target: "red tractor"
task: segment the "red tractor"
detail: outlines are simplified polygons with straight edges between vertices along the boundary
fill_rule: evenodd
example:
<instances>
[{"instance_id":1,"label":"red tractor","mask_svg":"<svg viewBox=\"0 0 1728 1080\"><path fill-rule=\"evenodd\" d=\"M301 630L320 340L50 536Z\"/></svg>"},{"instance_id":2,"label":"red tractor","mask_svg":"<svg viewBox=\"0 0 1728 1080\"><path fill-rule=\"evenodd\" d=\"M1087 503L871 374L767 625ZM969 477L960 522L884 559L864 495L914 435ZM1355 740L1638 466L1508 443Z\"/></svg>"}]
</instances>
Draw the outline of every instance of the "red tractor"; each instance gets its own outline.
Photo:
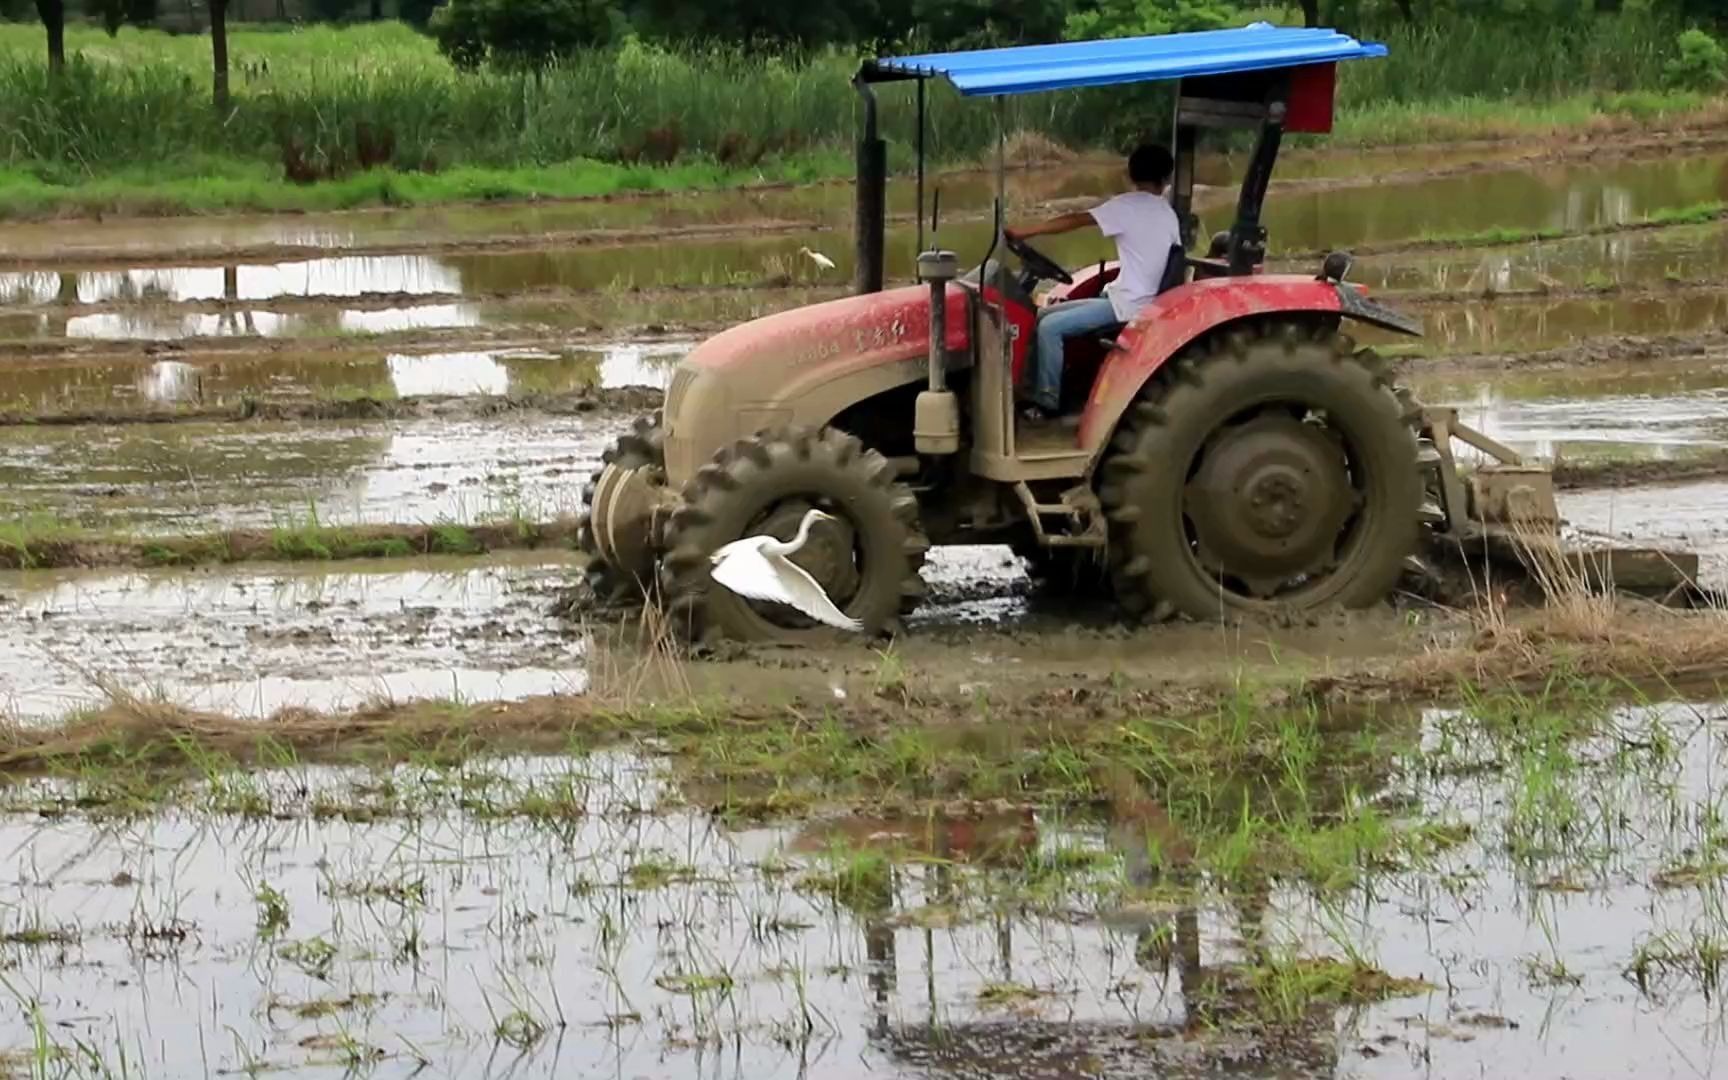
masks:
<instances>
[{"instance_id":1,"label":"red tractor","mask_svg":"<svg viewBox=\"0 0 1728 1080\"><path fill-rule=\"evenodd\" d=\"M652 594L692 634L793 641L828 632L786 608L749 601L710 583L710 555L726 543L755 534L790 538L810 508L828 511L796 558L841 608L874 632L893 632L926 593L919 571L931 544L1006 543L1046 566L1095 571L1130 617L1205 617L1376 604L1393 590L1425 527L1462 536L1509 513L1553 525L1554 499L1547 475L1439 413L1421 410L1393 385L1387 367L1345 333L1351 321L1415 336L1421 327L1345 281L1349 257L1335 253L1311 274L1263 274L1267 238L1260 213L1283 133L1330 130L1336 62L1386 53L1331 30L1266 27L886 59L865 64L854 82L866 105L857 187L857 295L751 321L704 341L674 370L661 415L644 419L605 456L581 536L591 584L603 595ZM1033 247L1003 238L1004 177L999 149L994 242L979 264L963 273L953 253L926 250L916 261L921 284L883 291L885 159L873 83L943 77L969 97L1178 79L1170 198L1191 249L1195 149L1201 129L1242 128L1257 133L1231 226L1201 258L1174 250L1164 289L1133 322L1095 341L1072 341L1065 358L1073 425L1029 425L1017 418L1016 390L1040 308L1099 292L1116 270L1110 263L1074 275ZM1460 477L1448 445L1459 434L1507 465ZM1015 273L994 258L1001 246L1019 258ZM923 228L923 166L919 156L919 233ZM918 94L921 152L925 94ZM1059 284L1035 300L1040 282Z\"/></svg>"}]
</instances>

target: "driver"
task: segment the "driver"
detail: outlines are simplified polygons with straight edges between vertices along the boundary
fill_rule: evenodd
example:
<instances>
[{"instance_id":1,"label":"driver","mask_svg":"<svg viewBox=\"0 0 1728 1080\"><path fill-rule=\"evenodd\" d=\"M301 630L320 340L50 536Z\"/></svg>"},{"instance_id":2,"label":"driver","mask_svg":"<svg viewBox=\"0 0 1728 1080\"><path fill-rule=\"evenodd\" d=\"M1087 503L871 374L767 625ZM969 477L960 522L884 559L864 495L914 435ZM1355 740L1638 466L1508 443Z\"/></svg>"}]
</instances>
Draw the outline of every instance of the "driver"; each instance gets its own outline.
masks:
<instances>
[{"instance_id":1,"label":"driver","mask_svg":"<svg viewBox=\"0 0 1728 1080\"><path fill-rule=\"evenodd\" d=\"M1037 236L1064 233L1095 225L1117 244L1119 276L1106 287L1106 296L1058 303L1042 310L1037 321L1035 383L1025 418L1041 421L1059 415L1065 339L1087 335L1117 324L1130 322L1159 291L1171 248L1180 245L1180 229L1175 212L1164 194L1174 163L1170 151L1162 145L1143 144L1128 157L1128 174L1134 188L1088 211L1060 215L1038 224L1004 231L1010 241L1023 241Z\"/></svg>"}]
</instances>

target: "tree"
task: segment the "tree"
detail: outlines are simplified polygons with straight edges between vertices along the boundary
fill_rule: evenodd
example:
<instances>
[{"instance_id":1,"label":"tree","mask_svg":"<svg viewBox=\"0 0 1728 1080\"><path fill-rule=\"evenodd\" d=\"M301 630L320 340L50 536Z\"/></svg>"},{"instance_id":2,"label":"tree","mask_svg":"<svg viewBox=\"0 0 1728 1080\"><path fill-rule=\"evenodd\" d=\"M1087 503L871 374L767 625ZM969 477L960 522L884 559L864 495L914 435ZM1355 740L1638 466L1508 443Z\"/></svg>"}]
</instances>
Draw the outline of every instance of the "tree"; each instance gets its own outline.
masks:
<instances>
[{"instance_id":1,"label":"tree","mask_svg":"<svg viewBox=\"0 0 1728 1080\"><path fill-rule=\"evenodd\" d=\"M226 12L228 0L209 0L210 23L212 42L213 74L213 100L217 109L225 111L229 105L229 72L226 30Z\"/></svg>"},{"instance_id":2,"label":"tree","mask_svg":"<svg viewBox=\"0 0 1728 1080\"><path fill-rule=\"evenodd\" d=\"M607 0L452 0L435 11L428 26L440 48L458 67L473 68L485 61L514 65L537 66L582 47L607 44L614 35L618 15Z\"/></svg>"},{"instance_id":3,"label":"tree","mask_svg":"<svg viewBox=\"0 0 1728 1080\"><path fill-rule=\"evenodd\" d=\"M116 35L120 26L124 24L128 15L128 0L86 0L85 7L86 14L99 17L106 31L111 37Z\"/></svg>"},{"instance_id":4,"label":"tree","mask_svg":"<svg viewBox=\"0 0 1728 1080\"><path fill-rule=\"evenodd\" d=\"M913 10L917 24L938 48L968 48L1056 41L1063 36L1065 12L1068 6L1063 0L917 0Z\"/></svg>"},{"instance_id":5,"label":"tree","mask_svg":"<svg viewBox=\"0 0 1728 1080\"><path fill-rule=\"evenodd\" d=\"M58 74L64 67L65 60L64 39L64 0L36 0L37 12L46 32L49 68L52 73Z\"/></svg>"},{"instance_id":6,"label":"tree","mask_svg":"<svg viewBox=\"0 0 1728 1080\"><path fill-rule=\"evenodd\" d=\"M1086 39L1151 35L1217 29L1227 26L1232 12L1214 0L1099 0L1092 9L1077 11L1067 17L1063 34L1070 39Z\"/></svg>"},{"instance_id":7,"label":"tree","mask_svg":"<svg viewBox=\"0 0 1728 1080\"><path fill-rule=\"evenodd\" d=\"M788 2L781 0L640 0L631 9L632 22L646 38L664 43L706 40L758 44L791 44L810 45L875 37L881 33L874 0L845 4Z\"/></svg>"}]
</instances>

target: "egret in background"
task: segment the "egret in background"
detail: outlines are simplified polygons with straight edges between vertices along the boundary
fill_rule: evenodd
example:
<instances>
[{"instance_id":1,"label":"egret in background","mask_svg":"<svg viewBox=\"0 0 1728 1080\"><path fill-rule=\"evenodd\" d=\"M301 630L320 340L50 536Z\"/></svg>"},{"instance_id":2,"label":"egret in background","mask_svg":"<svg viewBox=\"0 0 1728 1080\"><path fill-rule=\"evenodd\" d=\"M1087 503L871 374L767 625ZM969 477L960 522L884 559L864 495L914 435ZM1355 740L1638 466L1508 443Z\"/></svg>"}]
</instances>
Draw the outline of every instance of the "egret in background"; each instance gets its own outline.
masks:
<instances>
[{"instance_id":1,"label":"egret in background","mask_svg":"<svg viewBox=\"0 0 1728 1080\"><path fill-rule=\"evenodd\" d=\"M812 527L818 520L833 520L832 515L812 508L803 518L796 536L790 541L781 541L772 536L747 537L724 545L711 556L711 578L741 597L787 605L824 624L851 631L862 630L863 624L841 612L810 574L790 560L789 556L800 550L807 541Z\"/></svg>"},{"instance_id":2,"label":"egret in background","mask_svg":"<svg viewBox=\"0 0 1728 1080\"><path fill-rule=\"evenodd\" d=\"M835 269L836 265L833 260L821 253L813 250L807 246L800 247L800 253L808 258L819 268L825 271Z\"/></svg>"}]
</instances>

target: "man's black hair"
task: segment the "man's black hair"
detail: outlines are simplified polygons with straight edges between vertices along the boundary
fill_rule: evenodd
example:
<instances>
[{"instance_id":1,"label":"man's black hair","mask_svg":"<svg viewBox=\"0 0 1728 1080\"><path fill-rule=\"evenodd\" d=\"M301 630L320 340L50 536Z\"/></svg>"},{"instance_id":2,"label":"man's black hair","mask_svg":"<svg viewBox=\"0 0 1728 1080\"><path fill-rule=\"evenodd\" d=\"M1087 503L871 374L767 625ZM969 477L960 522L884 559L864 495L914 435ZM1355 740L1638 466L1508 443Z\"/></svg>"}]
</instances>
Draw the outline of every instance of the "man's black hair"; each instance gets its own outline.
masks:
<instances>
[{"instance_id":1,"label":"man's black hair","mask_svg":"<svg viewBox=\"0 0 1728 1080\"><path fill-rule=\"evenodd\" d=\"M1132 151L1128 160L1128 171L1131 180L1137 184L1149 184L1164 185L1169 181L1174 167L1174 160L1170 152L1165 146L1157 144L1142 144Z\"/></svg>"}]
</instances>

